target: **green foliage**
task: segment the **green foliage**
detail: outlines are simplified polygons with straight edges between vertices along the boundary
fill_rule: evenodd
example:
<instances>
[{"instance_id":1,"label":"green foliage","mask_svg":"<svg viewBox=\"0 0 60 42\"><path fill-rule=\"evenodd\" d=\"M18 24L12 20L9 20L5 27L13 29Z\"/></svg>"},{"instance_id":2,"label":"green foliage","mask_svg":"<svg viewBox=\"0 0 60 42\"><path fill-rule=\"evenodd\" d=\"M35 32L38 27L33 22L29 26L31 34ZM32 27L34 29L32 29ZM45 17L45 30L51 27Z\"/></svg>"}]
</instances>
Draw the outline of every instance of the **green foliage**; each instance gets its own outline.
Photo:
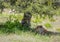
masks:
<instances>
[{"instance_id":1,"label":"green foliage","mask_svg":"<svg viewBox=\"0 0 60 42\"><path fill-rule=\"evenodd\" d=\"M28 11L32 13L33 14L40 14L41 17L44 17L42 15L50 17L49 18L53 17L54 13L54 8L52 6L53 1L52 0L48 1L49 0L44 1L45 0L41 1L41 0L36 1L38 0L22 0L24 1L20 0L17 0L16 3L16 9L19 10L19 11L24 13L24 12ZM43 5L43 2L45 3L47 1L48 3L47 7L46 4Z\"/></svg>"},{"instance_id":2,"label":"green foliage","mask_svg":"<svg viewBox=\"0 0 60 42\"><path fill-rule=\"evenodd\" d=\"M16 21L14 22L8 21L3 25L5 26L1 28L2 32L9 33L15 33L15 29L19 26L21 25L17 25L20 23L17 23Z\"/></svg>"},{"instance_id":3,"label":"green foliage","mask_svg":"<svg viewBox=\"0 0 60 42\"><path fill-rule=\"evenodd\" d=\"M5 7L8 8L15 9L16 11L23 12L23 13L28 11L32 13L33 14L40 14L41 18L43 14L44 15L47 16L47 14L50 19L53 15L54 14L58 14L53 11L56 10L52 7L55 5L52 5L56 2L52 0L47 1L49 0L8 0L4 1L6 0L2 0L0 1L2 4L0 5L2 8L4 6ZM47 5L46 6L46 4L47 4ZM2 6L1 5L2 5L4 5ZM54 12L51 12L52 11Z\"/></svg>"},{"instance_id":4,"label":"green foliage","mask_svg":"<svg viewBox=\"0 0 60 42\"><path fill-rule=\"evenodd\" d=\"M6 32L13 32L14 30L13 26L14 28L14 23L9 21L8 20L5 24L5 28Z\"/></svg>"},{"instance_id":5,"label":"green foliage","mask_svg":"<svg viewBox=\"0 0 60 42\"><path fill-rule=\"evenodd\" d=\"M49 23L45 23L47 24L43 24L48 28L51 28L53 26Z\"/></svg>"},{"instance_id":6,"label":"green foliage","mask_svg":"<svg viewBox=\"0 0 60 42\"><path fill-rule=\"evenodd\" d=\"M6 21L7 22L2 25L1 23L0 27L0 31L6 33L15 33L17 31L15 30L26 31L32 30L31 29L27 27L23 27L19 21L15 16L11 15L10 14L9 19L10 20ZM12 17L16 18L15 19L14 21Z\"/></svg>"}]
</instances>

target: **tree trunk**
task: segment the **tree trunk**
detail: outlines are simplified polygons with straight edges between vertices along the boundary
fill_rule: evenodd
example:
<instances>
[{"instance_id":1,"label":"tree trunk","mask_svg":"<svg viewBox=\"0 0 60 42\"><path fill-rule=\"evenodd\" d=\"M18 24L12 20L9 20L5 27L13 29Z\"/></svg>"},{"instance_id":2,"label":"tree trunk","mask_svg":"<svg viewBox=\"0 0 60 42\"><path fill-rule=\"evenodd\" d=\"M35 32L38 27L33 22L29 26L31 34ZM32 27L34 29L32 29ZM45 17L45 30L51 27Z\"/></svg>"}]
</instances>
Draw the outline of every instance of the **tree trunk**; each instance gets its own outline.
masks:
<instances>
[{"instance_id":1,"label":"tree trunk","mask_svg":"<svg viewBox=\"0 0 60 42\"><path fill-rule=\"evenodd\" d=\"M22 26L26 27L30 27L31 24L30 23L32 15L30 12L26 12L25 14L24 12L24 16L21 23L22 23Z\"/></svg>"}]
</instances>

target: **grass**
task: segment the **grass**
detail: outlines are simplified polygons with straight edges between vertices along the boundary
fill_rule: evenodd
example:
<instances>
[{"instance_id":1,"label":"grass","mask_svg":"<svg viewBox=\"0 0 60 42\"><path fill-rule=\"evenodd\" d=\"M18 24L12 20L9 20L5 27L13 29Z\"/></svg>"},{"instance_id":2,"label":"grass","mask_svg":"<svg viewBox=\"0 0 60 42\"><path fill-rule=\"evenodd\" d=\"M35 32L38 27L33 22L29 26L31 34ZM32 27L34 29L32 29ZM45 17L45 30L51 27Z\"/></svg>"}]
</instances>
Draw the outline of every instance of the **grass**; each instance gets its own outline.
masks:
<instances>
[{"instance_id":1,"label":"grass","mask_svg":"<svg viewBox=\"0 0 60 42\"><path fill-rule=\"evenodd\" d=\"M31 32L27 32L19 31L15 31L19 33L11 34L13 33L9 34L1 34L0 37L0 41L3 42L60 42L60 36L56 36L54 35L48 36L44 35L44 36L39 34L35 34ZM3 39L3 40L2 41L2 39Z\"/></svg>"},{"instance_id":2,"label":"grass","mask_svg":"<svg viewBox=\"0 0 60 42\"><path fill-rule=\"evenodd\" d=\"M60 42L60 35L50 35L49 37L48 35L40 35L40 34L36 34L34 32L28 31L26 30L24 31L24 30L19 30L20 27L18 26L17 27L13 27L15 24L18 24L18 22L16 21L14 22L13 21L10 21L10 23L8 22L8 23L6 23L6 26L7 26L5 29L1 30L1 28L3 28L3 27L0 27L0 40L1 42ZM0 14L1 19L2 18L1 21L2 21L2 19L6 19L2 17L5 17L9 19L11 18L11 20L17 19L18 21L21 21L22 18L23 18L23 15L22 14L16 14L14 15L14 14L12 14L10 15L10 14ZM44 21L42 19L41 20L39 20L40 18L38 17L38 19L36 19L36 17L34 17L32 18L31 22L33 22L34 23L35 22L35 24L37 24L37 22ZM5 33L6 32L5 29L9 29L15 32L14 33ZM45 24L48 27L52 26L49 23ZM9 16L12 16L9 18ZM12 28L14 28L13 30ZM14 24L12 25L12 24ZM33 24L32 25L33 26ZM9 27L7 28L7 27ZM34 18L35 18L35 19ZM34 19L34 20L33 20ZM37 21L36 21L37 20ZM35 26L34 27L35 27ZM9 30L8 31L9 31ZM4 32L3 32L4 31Z\"/></svg>"},{"instance_id":3,"label":"grass","mask_svg":"<svg viewBox=\"0 0 60 42\"><path fill-rule=\"evenodd\" d=\"M45 27L50 28L53 26L49 23L45 23L45 25L44 23Z\"/></svg>"},{"instance_id":4,"label":"grass","mask_svg":"<svg viewBox=\"0 0 60 42\"><path fill-rule=\"evenodd\" d=\"M60 32L60 28L55 29L59 32Z\"/></svg>"}]
</instances>

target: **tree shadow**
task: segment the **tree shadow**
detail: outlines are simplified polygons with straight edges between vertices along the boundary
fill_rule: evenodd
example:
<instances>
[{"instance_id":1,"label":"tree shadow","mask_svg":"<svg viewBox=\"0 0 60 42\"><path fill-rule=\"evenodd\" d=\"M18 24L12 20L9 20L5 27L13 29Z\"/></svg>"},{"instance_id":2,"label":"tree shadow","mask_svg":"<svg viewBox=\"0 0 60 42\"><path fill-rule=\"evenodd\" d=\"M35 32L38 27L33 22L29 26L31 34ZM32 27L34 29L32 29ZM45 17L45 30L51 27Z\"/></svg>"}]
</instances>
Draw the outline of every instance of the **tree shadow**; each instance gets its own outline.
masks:
<instances>
[{"instance_id":1,"label":"tree shadow","mask_svg":"<svg viewBox=\"0 0 60 42\"><path fill-rule=\"evenodd\" d=\"M42 35L49 36L53 36L51 35L56 36L60 36L60 32L59 32L47 31L48 32ZM39 34L41 35L43 34L37 33L35 34Z\"/></svg>"},{"instance_id":2,"label":"tree shadow","mask_svg":"<svg viewBox=\"0 0 60 42\"><path fill-rule=\"evenodd\" d=\"M60 37L60 32L57 32L49 31L45 34L48 35L55 35L55 36L59 35Z\"/></svg>"},{"instance_id":3,"label":"tree shadow","mask_svg":"<svg viewBox=\"0 0 60 42\"><path fill-rule=\"evenodd\" d=\"M38 35L49 36L53 36L51 35L56 36L60 36L60 32L59 32L47 31L47 33L43 34L41 34L37 32L34 31L34 29L32 29L32 32L36 34L34 35L40 34Z\"/></svg>"}]
</instances>

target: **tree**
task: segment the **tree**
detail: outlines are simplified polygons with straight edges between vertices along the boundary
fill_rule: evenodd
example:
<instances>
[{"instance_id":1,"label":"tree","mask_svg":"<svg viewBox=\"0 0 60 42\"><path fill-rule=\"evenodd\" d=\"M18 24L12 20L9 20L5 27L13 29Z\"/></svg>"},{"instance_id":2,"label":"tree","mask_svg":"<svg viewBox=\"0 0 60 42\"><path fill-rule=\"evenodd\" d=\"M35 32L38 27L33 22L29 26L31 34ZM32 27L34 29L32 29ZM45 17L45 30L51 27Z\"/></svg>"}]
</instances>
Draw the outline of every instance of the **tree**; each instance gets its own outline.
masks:
<instances>
[{"instance_id":1,"label":"tree","mask_svg":"<svg viewBox=\"0 0 60 42\"><path fill-rule=\"evenodd\" d=\"M22 26L27 27L31 26L30 25L30 23L32 15L30 12L26 12L25 14L24 12L24 16L21 23L22 23Z\"/></svg>"},{"instance_id":2,"label":"tree","mask_svg":"<svg viewBox=\"0 0 60 42\"><path fill-rule=\"evenodd\" d=\"M0 9L1 9L0 13L2 13L2 12L5 7L3 4L3 1L1 0L0 3Z\"/></svg>"},{"instance_id":3,"label":"tree","mask_svg":"<svg viewBox=\"0 0 60 42\"><path fill-rule=\"evenodd\" d=\"M52 7L53 6L52 3L54 2L52 0L3 0L6 3L8 4L9 3L12 9L15 8L15 10L19 11L21 13L21 12L24 13L24 16L22 20L22 25L24 25L25 26L25 24L27 25L30 24L30 20L31 20L32 14L37 14L38 15L39 13L40 17L43 17L43 14L44 16L49 16L49 18L52 17L54 15L54 8ZM23 23L23 20L25 23ZM1 4L2 7L2 4ZM3 8L0 8L3 9ZM11 8L9 7L9 8ZM27 18L27 17L29 17ZM28 18L30 18L28 19ZM30 26L30 25L28 27Z\"/></svg>"},{"instance_id":4,"label":"tree","mask_svg":"<svg viewBox=\"0 0 60 42\"><path fill-rule=\"evenodd\" d=\"M41 17L43 17L43 14L44 16L49 16L49 18L52 17L54 13L53 12L54 11L53 7L51 6L52 5L52 0L49 1L47 0L46 0L48 3L47 3L48 5L46 6L46 4L45 5L41 4L41 2L40 2L41 0L18 0L16 1L16 5L15 6L16 6L16 8L19 12L23 12L24 13L24 16L22 20L22 25L26 26L27 25L30 24L30 20L31 20L32 14L40 14ZM29 14L31 16L30 18L29 18ZM53 10L53 11L52 10ZM52 12L51 12L52 11ZM29 19L28 18L29 18Z\"/></svg>"}]
</instances>

